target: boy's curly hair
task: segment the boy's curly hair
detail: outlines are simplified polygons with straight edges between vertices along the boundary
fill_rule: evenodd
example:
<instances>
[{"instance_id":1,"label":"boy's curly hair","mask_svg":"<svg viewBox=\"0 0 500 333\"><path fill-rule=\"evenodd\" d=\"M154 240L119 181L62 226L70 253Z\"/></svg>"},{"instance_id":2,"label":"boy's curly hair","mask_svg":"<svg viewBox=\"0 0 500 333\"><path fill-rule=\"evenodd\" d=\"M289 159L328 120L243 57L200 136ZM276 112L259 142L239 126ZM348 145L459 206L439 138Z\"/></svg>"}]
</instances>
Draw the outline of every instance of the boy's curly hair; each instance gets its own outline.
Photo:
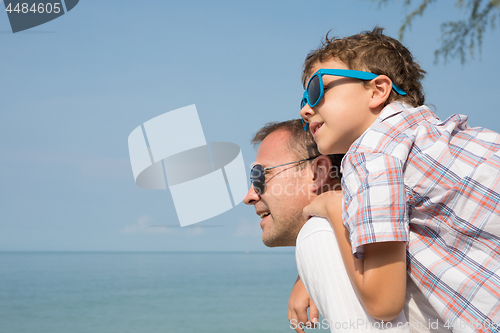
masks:
<instances>
[{"instance_id":1,"label":"boy's curly hair","mask_svg":"<svg viewBox=\"0 0 500 333\"><path fill-rule=\"evenodd\" d=\"M421 81L426 73L415 61L411 52L397 40L383 34L383 28L376 27L371 31L365 31L359 34L343 38L330 37L328 32L320 48L309 53L305 60L302 81L305 89L308 78L312 75L311 70L316 63L327 61L332 58L337 58L350 69L368 71L380 75L386 75L399 87L408 94L401 96L392 90L386 104L397 100L405 102L415 107L425 104L425 98Z\"/></svg>"}]
</instances>

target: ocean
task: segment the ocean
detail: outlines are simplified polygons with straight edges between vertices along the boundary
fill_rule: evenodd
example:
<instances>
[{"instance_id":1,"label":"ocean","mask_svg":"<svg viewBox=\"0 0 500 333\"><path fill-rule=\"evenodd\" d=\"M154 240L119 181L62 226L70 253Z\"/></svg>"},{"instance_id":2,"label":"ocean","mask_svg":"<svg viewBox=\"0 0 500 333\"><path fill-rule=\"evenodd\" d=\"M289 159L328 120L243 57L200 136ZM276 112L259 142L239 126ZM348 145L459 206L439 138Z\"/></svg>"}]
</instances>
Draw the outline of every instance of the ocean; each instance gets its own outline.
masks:
<instances>
[{"instance_id":1,"label":"ocean","mask_svg":"<svg viewBox=\"0 0 500 333\"><path fill-rule=\"evenodd\" d=\"M297 276L294 252L238 253L125 253L62 252L0 252L0 333L115 333L199 332L210 333L281 332L294 333L287 320L287 307L288 297Z\"/></svg>"}]
</instances>

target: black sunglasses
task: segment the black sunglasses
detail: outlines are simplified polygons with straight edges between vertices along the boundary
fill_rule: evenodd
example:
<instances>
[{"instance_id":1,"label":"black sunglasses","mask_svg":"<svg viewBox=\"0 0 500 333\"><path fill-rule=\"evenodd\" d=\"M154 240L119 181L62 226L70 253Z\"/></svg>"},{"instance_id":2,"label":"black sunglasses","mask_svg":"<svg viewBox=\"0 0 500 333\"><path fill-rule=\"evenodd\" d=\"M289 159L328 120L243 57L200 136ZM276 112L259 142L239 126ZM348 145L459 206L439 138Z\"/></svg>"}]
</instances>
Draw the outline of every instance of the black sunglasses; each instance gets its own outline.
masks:
<instances>
[{"instance_id":1,"label":"black sunglasses","mask_svg":"<svg viewBox=\"0 0 500 333\"><path fill-rule=\"evenodd\" d=\"M308 158L299 160L271 167L264 168L259 164L254 165L250 172L250 179L256 193L260 195L264 192L266 184L265 179L265 173L269 170L279 167L296 163L300 163L314 159L322 155L317 155L319 156L315 156Z\"/></svg>"}]
</instances>

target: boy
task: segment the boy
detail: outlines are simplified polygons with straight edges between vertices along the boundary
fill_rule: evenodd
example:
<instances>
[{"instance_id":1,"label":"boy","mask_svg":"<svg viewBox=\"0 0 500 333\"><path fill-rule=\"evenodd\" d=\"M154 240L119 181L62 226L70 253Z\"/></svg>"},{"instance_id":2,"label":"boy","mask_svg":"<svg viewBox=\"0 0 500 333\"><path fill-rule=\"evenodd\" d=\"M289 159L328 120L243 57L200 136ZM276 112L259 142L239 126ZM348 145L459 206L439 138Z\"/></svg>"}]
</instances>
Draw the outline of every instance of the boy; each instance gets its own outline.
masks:
<instances>
[{"instance_id":1,"label":"boy","mask_svg":"<svg viewBox=\"0 0 500 333\"><path fill-rule=\"evenodd\" d=\"M303 81L306 88L301 105L301 113L306 130L310 130L322 154L346 154L342 162L343 178L342 219L335 203L339 196L322 194L303 210L305 216L323 216L329 219L336 234L346 270L359 298L370 315L381 320L389 320L400 313L404 303L406 270L449 328L456 332L495 332L500 330L500 174L500 136L484 128L468 128L466 116L455 115L442 122L424 104L421 81L425 73L414 60L410 52L396 40L383 34L383 29L376 29L342 39L326 38L322 47L307 56L304 67ZM353 252L342 238L344 233L343 222L348 230Z\"/></svg>"}]
</instances>

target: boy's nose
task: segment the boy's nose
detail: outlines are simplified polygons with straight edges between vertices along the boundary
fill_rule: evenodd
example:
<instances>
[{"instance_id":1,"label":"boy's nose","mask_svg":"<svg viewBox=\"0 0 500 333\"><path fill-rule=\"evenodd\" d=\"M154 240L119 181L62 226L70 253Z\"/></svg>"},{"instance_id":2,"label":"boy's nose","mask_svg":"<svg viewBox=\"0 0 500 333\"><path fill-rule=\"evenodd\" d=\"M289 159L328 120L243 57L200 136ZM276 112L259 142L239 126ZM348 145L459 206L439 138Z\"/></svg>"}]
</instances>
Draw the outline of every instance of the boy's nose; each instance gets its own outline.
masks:
<instances>
[{"instance_id":1,"label":"boy's nose","mask_svg":"<svg viewBox=\"0 0 500 333\"><path fill-rule=\"evenodd\" d=\"M310 107L308 103L305 103L304 107L301 109L300 114L302 118L303 119L308 123L310 118L315 114L314 109Z\"/></svg>"}]
</instances>

